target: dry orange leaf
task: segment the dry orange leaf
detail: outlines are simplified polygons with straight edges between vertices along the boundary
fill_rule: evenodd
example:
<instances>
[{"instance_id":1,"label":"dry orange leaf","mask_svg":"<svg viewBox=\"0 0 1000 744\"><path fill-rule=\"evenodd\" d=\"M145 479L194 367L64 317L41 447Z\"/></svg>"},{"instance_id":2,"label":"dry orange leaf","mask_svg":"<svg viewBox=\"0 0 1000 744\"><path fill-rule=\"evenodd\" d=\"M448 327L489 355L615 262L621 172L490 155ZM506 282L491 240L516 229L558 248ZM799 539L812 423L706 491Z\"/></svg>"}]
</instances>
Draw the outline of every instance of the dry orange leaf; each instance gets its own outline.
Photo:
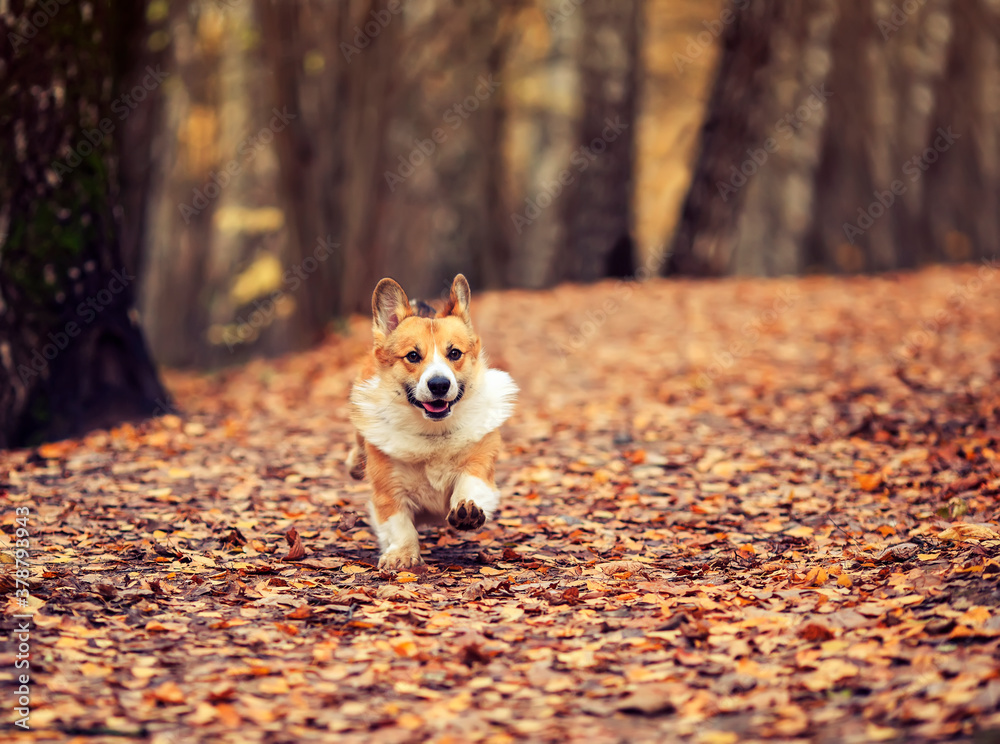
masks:
<instances>
[{"instance_id":1,"label":"dry orange leaf","mask_svg":"<svg viewBox=\"0 0 1000 744\"><path fill-rule=\"evenodd\" d=\"M159 701L170 704L182 704L185 700L185 695L177 683L171 680L164 683L151 692L153 698Z\"/></svg>"},{"instance_id":2,"label":"dry orange leaf","mask_svg":"<svg viewBox=\"0 0 1000 744\"><path fill-rule=\"evenodd\" d=\"M250 621L239 618L230 618L232 619L227 619L211 624L211 628L224 629L248 624Z\"/></svg>"},{"instance_id":3,"label":"dry orange leaf","mask_svg":"<svg viewBox=\"0 0 1000 744\"><path fill-rule=\"evenodd\" d=\"M58 459L77 446L70 440L66 440L61 442L43 444L38 447L37 454L41 457L47 459Z\"/></svg>"},{"instance_id":4,"label":"dry orange leaf","mask_svg":"<svg viewBox=\"0 0 1000 744\"><path fill-rule=\"evenodd\" d=\"M511 605L506 605L501 611L501 618L506 622L515 622L521 619L525 613L524 609Z\"/></svg>"},{"instance_id":5,"label":"dry orange leaf","mask_svg":"<svg viewBox=\"0 0 1000 744\"><path fill-rule=\"evenodd\" d=\"M991 526L983 524L961 523L956 523L938 534L938 539L953 541L969 541L996 540L1000 539L1000 535Z\"/></svg>"},{"instance_id":6,"label":"dry orange leaf","mask_svg":"<svg viewBox=\"0 0 1000 744\"><path fill-rule=\"evenodd\" d=\"M806 676L802 683L810 690L817 692L833 687L838 682L844 679L857 676L861 670L856 665L838 658L833 658L820 663L816 671Z\"/></svg>"},{"instance_id":7,"label":"dry orange leaf","mask_svg":"<svg viewBox=\"0 0 1000 744\"><path fill-rule=\"evenodd\" d=\"M418 651L418 648L414 641L407 639L390 644L393 650L398 655L409 658L417 655Z\"/></svg>"},{"instance_id":8,"label":"dry orange leaf","mask_svg":"<svg viewBox=\"0 0 1000 744\"><path fill-rule=\"evenodd\" d=\"M228 703L221 703L216 706L216 712L221 722L230 728L238 727L243 721L232 705Z\"/></svg>"},{"instance_id":9,"label":"dry orange leaf","mask_svg":"<svg viewBox=\"0 0 1000 744\"><path fill-rule=\"evenodd\" d=\"M644 564L633 560L621 560L598 564L597 568L607 575L613 575L623 573L635 573L642 572L645 568Z\"/></svg>"},{"instance_id":10,"label":"dry orange leaf","mask_svg":"<svg viewBox=\"0 0 1000 744\"><path fill-rule=\"evenodd\" d=\"M972 627L979 627L983 625L990 619L991 615L989 609L983 606L973 606L967 610L958 618L959 622Z\"/></svg>"},{"instance_id":11,"label":"dry orange leaf","mask_svg":"<svg viewBox=\"0 0 1000 744\"><path fill-rule=\"evenodd\" d=\"M887 547L874 556L875 560L881 562L904 561L908 560L916 554L919 548L915 543L906 542Z\"/></svg>"},{"instance_id":12,"label":"dry orange leaf","mask_svg":"<svg viewBox=\"0 0 1000 744\"><path fill-rule=\"evenodd\" d=\"M835 634L828 628L818 623L809 623L798 630L798 635L806 641L815 642L820 642L832 639Z\"/></svg>"},{"instance_id":13,"label":"dry orange leaf","mask_svg":"<svg viewBox=\"0 0 1000 744\"><path fill-rule=\"evenodd\" d=\"M605 469L598 469L593 476L594 481L599 484L605 484L609 482L613 478L612 473Z\"/></svg>"},{"instance_id":14,"label":"dry orange leaf","mask_svg":"<svg viewBox=\"0 0 1000 744\"><path fill-rule=\"evenodd\" d=\"M880 473L856 473L855 477L859 487L863 490L869 492L877 490L884 480Z\"/></svg>"},{"instance_id":15,"label":"dry orange leaf","mask_svg":"<svg viewBox=\"0 0 1000 744\"><path fill-rule=\"evenodd\" d=\"M287 531L285 536L289 546L289 551L283 559L285 561L297 561L302 559L305 555L305 550L300 537L295 528L293 527Z\"/></svg>"}]
</instances>

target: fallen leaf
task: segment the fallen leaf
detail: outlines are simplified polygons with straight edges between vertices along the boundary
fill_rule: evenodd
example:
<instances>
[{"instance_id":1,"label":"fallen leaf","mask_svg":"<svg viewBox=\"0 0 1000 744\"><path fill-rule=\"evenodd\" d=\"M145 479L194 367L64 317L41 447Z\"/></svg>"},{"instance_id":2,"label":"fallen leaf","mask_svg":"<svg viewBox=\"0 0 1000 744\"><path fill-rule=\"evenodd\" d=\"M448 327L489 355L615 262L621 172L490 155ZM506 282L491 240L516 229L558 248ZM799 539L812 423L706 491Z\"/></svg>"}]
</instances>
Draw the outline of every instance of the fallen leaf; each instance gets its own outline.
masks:
<instances>
[{"instance_id":1,"label":"fallen leaf","mask_svg":"<svg viewBox=\"0 0 1000 744\"><path fill-rule=\"evenodd\" d=\"M883 481L883 476L879 473L856 473L855 477L859 487L863 490L868 492L872 492L878 489L881 485Z\"/></svg>"},{"instance_id":2,"label":"fallen leaf","mask_svg":"<svg viewBox=\"0 0 1000 744\"><path fill-rule=\"evenodd\" d=\"M305 557L305 550L300 537L294 526L286 532L285 537L290 547L288 552L283 559L285 561L298 561Z\"/></svg>"},{"instance_id":3,"label":"fallen leaf","mask_svg":"<svg viewBox=\"0 0 1000 744\"><path fill-rule=\"evenodd\" d=\"M615 561L598 564L597 568L604 573L608 575L613 575L623 573L639 573L644 571L645 567L641 562L630 560L622 560L620 561Z\"/></svg>"},{"instance_id":4,"label":"fallen leaf","mask_svg":"<svg viewBox=\"0 0 1000 744\"><path fill-rule=\"evenodd\" d=\"M810 690L816 692L832 688L839 682L848 678L857 676L860 672L859 667L854 664L838 658L821 661L816 670L804 677L803 684Z\"/></svg>"},{"instance_id":5,"label":"fallen leaf","mask_svg":"<svg viewBox=\"0 0 1000 744\"><path fill-rule=\"evenodd\" d=\"M907 561L918 553L919 547L915 543L906 542L887 547L875 555L874 559L879 562Z\"/></svg>"},{"instance_id":6,"label":"fallen leaf","mask_svg":"<svg viewBox=\"0 0 1000 744\"><path fill-rule=\"evenodd\" d=\"M809 642L821 642L833 638L835 634L828 628L818 623L809 623L798 630L798 636Z\"/></svg>"},{"instance_id":7,"label":"fallen leaf","mask_svg":"<svg viewBox=\"0 0 1000 744\"><path fill-rule=\"evenodd\" d=\"M1000 535L993 528L988 525L983 524L961 523L956 523L938 534L939 539L953 541L970 541L993 540L1000 540Z\"/></svg>"},{"instance_id":8,"label":"fallen leaf","mask_svg":"<svg viewBox=\"0 0 1000 744\"><path fill-rule=\"evenodd\" d=\"M180 704L184 702L186 698L184 693L177 683L171 680L163 683L152 691L152 697L158 701L170 704Z\"/></svg>"},{"instance_id":9,"label":"fallen leaf","mask_svg":"<svg viewBox=\"0 0 1000 744\"><path fill-rule=\"evenodd\" d=\"M980 627L986 624L989 620L991 616L990 610L986 607L982 606L973 606L956 619L963 624L972 627Z\"/></svg>"},{"instance_id":10,"label":"fallen leaf","mask_svg":"<svg viewBox=\"0 0 1000 744\"><path fill-rule=\"evenodd\" d=\"M614 706L617 710L640 713L651 715L674 712L678 709L672 698L672 693L676 690L672 685L648 684L640 687L625 697L617 701Z\"/></svg>"}]
</instances>

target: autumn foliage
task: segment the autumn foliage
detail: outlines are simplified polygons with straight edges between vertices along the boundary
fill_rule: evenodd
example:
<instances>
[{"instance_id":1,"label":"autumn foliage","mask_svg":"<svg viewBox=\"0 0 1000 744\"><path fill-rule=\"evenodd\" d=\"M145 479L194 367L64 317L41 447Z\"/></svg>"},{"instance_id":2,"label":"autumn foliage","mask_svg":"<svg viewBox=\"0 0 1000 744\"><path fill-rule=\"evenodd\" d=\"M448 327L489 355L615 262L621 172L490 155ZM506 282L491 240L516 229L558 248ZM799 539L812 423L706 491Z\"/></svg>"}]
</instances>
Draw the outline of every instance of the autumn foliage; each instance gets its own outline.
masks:
<instances>
[{"instance_id":1,"label":"autumn foliage","mask_svg":"<svg viewBox=\"0 0 1000 744\"><path fill-rule=\"evenodd\" d=\"M1000 283L960 267L878 278L629 283L629 296L599 323L586 313L623 293L615 283L477 296L475 319L496 365L510 371L523 390L497 471L504 499L497 519L475 533L431 529L423 535L425 566L396 574L377 571L377 548L363 508L368 486L351 481L341 463L352 440L344 406L358 357L370 342L366 318L313 351L210 375L167 374L167 382L184 414L0 455L3 526L0 583L9 611L33 614L32 728L17 741L119 740L249 742L736 742L751 739L873 742L964 739L1000 727L999 503L1000 489ZM32 606L18 609L12 589L14 506L31 508ZM0 649L0 679L11 679L14 654Z\"/></svg>"}]
</instances>

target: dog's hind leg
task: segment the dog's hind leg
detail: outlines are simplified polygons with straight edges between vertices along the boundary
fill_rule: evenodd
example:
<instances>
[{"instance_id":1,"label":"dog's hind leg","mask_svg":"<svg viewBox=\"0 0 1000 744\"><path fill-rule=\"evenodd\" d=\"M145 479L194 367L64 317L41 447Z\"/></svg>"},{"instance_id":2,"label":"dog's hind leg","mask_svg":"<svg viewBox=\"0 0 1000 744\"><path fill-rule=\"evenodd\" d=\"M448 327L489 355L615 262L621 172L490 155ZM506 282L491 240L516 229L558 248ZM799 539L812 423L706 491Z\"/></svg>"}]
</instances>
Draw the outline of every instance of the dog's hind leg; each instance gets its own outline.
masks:
<instances>
[{"instance_id":1,"label":"dog's hind leg","mask_svg":"<svg viewBox=\"0 0 1000 744\"><path fill-rule=\"evenodd\" d=\"M366 474L367 462L367 458L365 448L365 442L360 433L356 433L356 442L349 453L345 461L347 467L352 478L356 480L363 480Z\"/></svg>"}]
</instances>

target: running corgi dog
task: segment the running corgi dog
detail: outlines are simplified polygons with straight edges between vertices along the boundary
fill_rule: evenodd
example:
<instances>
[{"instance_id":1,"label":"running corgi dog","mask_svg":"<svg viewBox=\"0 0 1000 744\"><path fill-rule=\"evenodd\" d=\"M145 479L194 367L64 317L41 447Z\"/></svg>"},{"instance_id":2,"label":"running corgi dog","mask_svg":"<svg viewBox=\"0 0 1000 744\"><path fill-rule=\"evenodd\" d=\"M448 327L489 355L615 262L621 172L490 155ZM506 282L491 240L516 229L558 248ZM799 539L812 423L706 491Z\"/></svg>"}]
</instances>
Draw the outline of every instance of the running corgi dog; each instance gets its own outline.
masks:
<instances>
[{"instance_id":1,"label":"running corgi dog","mask_svg":"<svg viewBox=\"0 0 1000 744\"><path fill-rule=\"evenodd\" d=\"M480 340L472 326L470 314L470 286L461 273L453 281L445 309L433 316L414 309L399 283L387 277L377 284L372 297L374 345L350 393L350 418L355 427L357 442L346 463L355 479L367 477L374 491L368 508L380 547L379 569L395 571L421 564L417 525L446 521L458 530L477 530L498 510L500 495L494 481L495 464L501 444L499 427L512 415L518 388L507 372L489 368Z\"/></svg>"}]
</instances>

